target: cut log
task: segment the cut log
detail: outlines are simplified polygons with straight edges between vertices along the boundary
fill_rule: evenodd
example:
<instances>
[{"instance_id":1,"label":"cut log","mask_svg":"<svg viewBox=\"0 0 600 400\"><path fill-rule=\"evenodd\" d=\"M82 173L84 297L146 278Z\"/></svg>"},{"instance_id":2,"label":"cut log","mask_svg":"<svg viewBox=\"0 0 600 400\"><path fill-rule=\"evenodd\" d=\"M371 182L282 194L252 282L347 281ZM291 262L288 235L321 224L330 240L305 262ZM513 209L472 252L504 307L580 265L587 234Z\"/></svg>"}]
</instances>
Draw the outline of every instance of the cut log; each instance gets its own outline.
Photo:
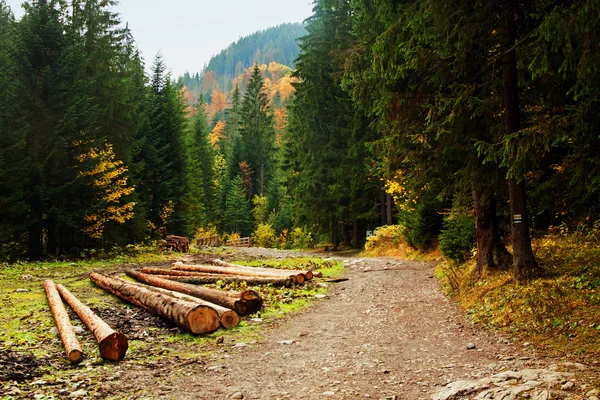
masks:
<instances>
[{"instance_id":1,"label":"cut log","mask_svg":"<svg viewBox=\"0 0 600 400\"><path fill-rule=\"evenodd\" d=\"M160 287L144 285L144 284L136 282L126 282L135 285L147 290L153 291L160 294L170 296L176 299L195 303L213 308L218 314L221 324L225 328L231 328L239 324L239 315L231 309L202 299L172 290L165 289ZM129 272L136 272L134 271L127 271L129 276Z\"/></svg>"},{"instance_id":2,"label":"cut log","mask_svg":"<svg viewBox=\"0 0 600 400\"><path fill-rule=\"evenodd\" d=\"M227 266L205 265L189 265L178 262L173 264L171 268L174 270L178 270L194 272L200 272L216 274L258 277L256 276L267 277L290 278L294 284L300 284L304 283L305 279L304 275L292 273L287 274L278 272L272 272L277 270L266 271L267 269L258 270L253 267L237 267Z\"/></svg>"},{"instance_id":3,"label":"cut log","mask_svg":"<svg viewBox=\"0 0 600 400\"><path fill-rule=\"evenodd\" d=\"M177 250L178 252L185 253L189 252L189 239L185 237L179 236L171 235L166 237L166 244L168 249L173 250Z\"/></svg>"},{"instance_id":4,"label":"cut log","mask_svg":"<svg viewBox=\"0 0 600 400\"><path fill-rule=\"evenodd\" d=\"M291 278L283 276L241 276L224 274L187 271L159 268L155 268L143 267L140 272L153 275L159 275L165 279L176 280L182 282L186 281L183 279L174 279L177 278L195 278L196 282L187 282L190 283L202 284L215 283L218 281L231 282L245 282L249 284L272 284L275 286L284 286L289 287L293 284L293 280Z\"/></svg>"},{"instance_id":5,"label":"cut log","mask_svg":"<svg viewBox=\"0 0 600 400\"><path fill-rule=\"evenodd\" d=\"M92 272L89 277L95 284L107 291L131 303L146 309L151 312L160 315L185 330L195 334L199 334L212 332L219 328L219 317L215 309L206 305L202 305L197 302L184 301L164 294L158 293L149 289L118 278L108 277Z\"/></svg>"},{"instance_id":6,"label":"cut log","mask_svg":"<svg viewBox=\"0 0 600 400\"><path fill-rule=\"evenodd\" d=\"M69 361L74 364L81 362L83 359L83 352L70 321L66 310L58 292L55 283L51 280L45 280L43 284L46 294L49 306L55 320L59 334Z\"/></svg>"},{"instance_id":7,"label":"cut log","mask_svg":"<svg viewBox=\"0 0 600 400\"><path fill-rule=\"evenodd\" d=\"M254 290L246 290L241 292L231 291L225 291L177 282L132 270L128 270L127 275L139 281L158 287L182 293L199 298L212 303L234 310L238 315L243 316L251 314L260 310L262 306L262 299Z\"/></svg>"},{"instance_id":8,"label":"cut log","mask_svg":"<svg viewBox=\"0 0 600 400\"><path fill-rule=\"evenodd\" d=\"M311 280L313 277L313 272L310 270L293 270L272 268L260 267L252 267L229 263L219 259L214 259L209 261L214 265L226 267L247 269L257 271L265 272L271 274L278 274L286 276L293 276L302 275L305 280Z\"/></svg>"},{"instance_id":9,"label":"cut log","mask_svg":"<svg viewBox=\"0 0 600 400\"><path fill-rule=\"evenodd\" d=\"M288 278L268 277L259 277L237 276L229 275L207 274L199 274L194 274L187 276L161 275L162 278L173 281L197 285L206 284L213 284L220 281L222 282L229 283L236 282L234 283L244 282L249 285L253 286L258 285L265 285L270 284L274 286L292 287L292 280Z\"/></svg>"},{"instance_id":10,"label":"cut log","mask_svg":"<svg viewBox=\"0 0 600 400\"><path fill-rule=\"evenodd\" d=\"M122 332L118 332L113 329L99 317L88 307L82 303L61 284L56 285L58 291L62 297L70 306L75 312L86 326L92 333L96 339L99 345L100 354L103 359L113 361L118 361L124 359L128 346L128 342L126 337Z\"/></svg>"}]
</instances>

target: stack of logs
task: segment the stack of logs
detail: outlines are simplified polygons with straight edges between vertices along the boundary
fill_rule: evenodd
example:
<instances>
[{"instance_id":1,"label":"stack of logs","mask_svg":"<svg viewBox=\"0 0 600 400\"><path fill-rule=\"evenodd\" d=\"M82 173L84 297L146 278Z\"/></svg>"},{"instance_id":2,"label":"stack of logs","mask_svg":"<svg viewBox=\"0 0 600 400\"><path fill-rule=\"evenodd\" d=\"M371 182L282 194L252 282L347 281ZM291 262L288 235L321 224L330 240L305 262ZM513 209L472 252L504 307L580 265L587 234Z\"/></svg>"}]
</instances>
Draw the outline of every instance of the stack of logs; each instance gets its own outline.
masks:
<instances>
[{"instance_id":1,"label":"stack of logs","mask_svg":"<svg viewBox=\"0 0 600 400\"><path fill-rule=\"evenodd\" d=\"M293 284L302 284L306 281L311 280L315 275L311 270L291 270L257 267L251 267L232 264L226 262L218 259L210 260L211 265L190 265L179 262L173 264L171 269L157 268L142 268L141 272L150 275L159 275L164 279L191 284L201 284L216 283L217 281L230 282L245 282L251 285L262 284L271 284L275 286L282 286L289 287Z\"/></svg>"},{"instance_id":2,"label":"stack of logs","mask_svg":"<svg viewBox=\"0 0 600 400\"><path fill-rule=\"evenodd\" d=\"M130 270L125 273L139 282L134 282L93 272L89 276L91 281L104 290L128 302L143 308L172 322L184 330L196 334L210 333L221 327L230 328L238 324L241 316L253 314L262 308L262 299L254 290L234 291L226 291L195 285L200 283L231 282L246 282L250 284L271 284L277 286L290 286L294 284L302 284L316 275L310 270L292 270L242 266L215 259L210 261L212 265L187 265L179 262L172 265L171 269L151 268L144 268L140 271ZM94 334L99 344L102 358L118 361L124 357L127 347L127 340L123 334L112 329L63 287L46 280L44 286L52 312L55 318L59 332L69 359L73 362L81 362L83 354L58 293L64 298L84 323Z\"/></svg>"},{"instance_id":3,"label":"stack of logs","mask_svg":"<svg viewBox=\"0 0 600 400\"><path fill-rule=\"evenodd\" d=\"M166 248L169 250L175 250L182 253L186 253L189 252L189 239L185 237L179 236L171 235L166 237Z\"/></svg>"}]
</instances>

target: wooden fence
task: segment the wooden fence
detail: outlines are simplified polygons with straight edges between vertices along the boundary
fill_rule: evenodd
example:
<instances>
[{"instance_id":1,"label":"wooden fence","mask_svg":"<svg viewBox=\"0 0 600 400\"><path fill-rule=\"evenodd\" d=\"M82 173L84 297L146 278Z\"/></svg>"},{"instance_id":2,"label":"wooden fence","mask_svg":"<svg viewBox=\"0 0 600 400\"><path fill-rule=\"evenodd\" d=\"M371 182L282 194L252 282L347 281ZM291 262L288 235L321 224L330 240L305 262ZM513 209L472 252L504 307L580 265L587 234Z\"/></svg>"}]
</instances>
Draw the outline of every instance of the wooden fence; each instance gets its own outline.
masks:
<instances>
[{"instance_id":1,"label":"wooden fence","mask_svg":"<svg viewBox=\"0 0 600 400\"><path fill-rule=\"evenodd\" d=\"M226 242L227 247L228 246L241 247L250 247L251 241L250 242L250 237L246 237L242 238L236 239L231 239Z\"/></svg>"},{"instance_id":2,"label":"wooden fence","mask_svg":"<svg viewBox=\"0 0 600 400\"><path fill-rule=\"evenodd\" d=\"M196 241L196 245L199 247L217 247L219 244L219 237L216 235L212 236L203 238L197 238Z\"/></svg>"}]
</instances>

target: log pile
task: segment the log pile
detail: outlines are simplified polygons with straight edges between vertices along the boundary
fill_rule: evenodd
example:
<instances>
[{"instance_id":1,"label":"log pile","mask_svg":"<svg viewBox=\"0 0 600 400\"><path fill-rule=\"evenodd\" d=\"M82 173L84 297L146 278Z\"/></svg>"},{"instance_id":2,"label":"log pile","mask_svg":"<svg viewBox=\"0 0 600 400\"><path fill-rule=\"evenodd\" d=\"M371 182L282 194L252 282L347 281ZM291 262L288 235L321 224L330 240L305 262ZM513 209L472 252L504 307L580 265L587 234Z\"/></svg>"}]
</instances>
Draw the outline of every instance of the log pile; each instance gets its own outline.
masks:
<instances>
[{"instance_id":1,"label":"log pile","mask_svg":"<svg viewBox=\"0 0 600 400\"><path fill-rule=\"evenodd\" d=\"M254 290L226 291L197 285L206 283L225 282L245 282L249 284L268 284L276 286L290 286L294 284L302 284L312 279L316 274L309 270L289 270L260 267L252 267L233 264L214 258L209 265L174 263L170 269L158 268L143 268L139 271L130 270L125 272L129 277L134 278L136 282L92 272L89 276L90 280L104 290L130 303L143 308L172 322L184 330L196 334L211 333L220 327L229 328L239 325L240 317L251 315L261 310L264 301ZM46 280L43 285L67 356L72 363L79 363L83 358L83 353L76 337L61 299L66 301L96 338L102 359L118 361L124 359L128 344L125 335L114 330L65 288L61 285L56 285L50 280ZM187 251L188 242L186 238L168 236L173 248L182 251Z\"/></svg>"},{"instance_id":2,"label":"log pile","mask_svg":"<svg viewBox=\"0 0 600 400\"><path fill-rule=\"evenodd\" d=\"M235 311L239 316L245 316L256 312L260 310L262 306L262 299L254 290L246 290L241 292L231 291L223 291L216 289L176 282L170 280L136 271L128 270L127 275L141 282L161 288L178 292L199 298Z\"/></svg>"},{"instance_id":3,"label":"log pile","mask_svg":"<svg viewBox=\"0 0 600 400\"><path fill-rule=\"evenodd\" d=\"M186 253L189 252L189 239L185 237L179 236L171 235L166 237L166 246L168 250L175 250L182 253Z\"/></svg>"},{"instance_id":4,"label":"log pile","mask_svg":"<svg viewBox=\"0 0 600 400\"><path fill-rule=\"evenodd\" d=\"M145 286L137 285L119 278L109 277L92 272L89 277L96 285L113 294L129 302L161 316L167 319L183 329L195 334L209 333L214 331L219 327L220 319L218 313L212 305L204 304L186 299L177 298L169 294L162 293Z\"/></svg>"}]
</instances>

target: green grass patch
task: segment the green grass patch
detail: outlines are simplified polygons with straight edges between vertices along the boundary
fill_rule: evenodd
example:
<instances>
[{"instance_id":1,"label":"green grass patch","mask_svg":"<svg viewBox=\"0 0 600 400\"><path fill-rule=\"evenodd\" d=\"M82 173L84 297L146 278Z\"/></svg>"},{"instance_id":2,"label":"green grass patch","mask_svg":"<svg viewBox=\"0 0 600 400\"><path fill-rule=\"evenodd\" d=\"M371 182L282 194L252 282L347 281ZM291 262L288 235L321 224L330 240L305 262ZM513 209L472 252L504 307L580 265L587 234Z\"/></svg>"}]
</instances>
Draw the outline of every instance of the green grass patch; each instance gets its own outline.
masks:
<instances>
[{"instance_id":1,"label":"green grass patch","mask_svg":"<svg viewBox=\"0 0 600 400\"><path fill-rule=\"evenodd\" d=\"M69 262L46 262L7 264L0 265L0 324L4 327L0 332L0 351L32 355L39 361L36 376L19 384L7 383L2 388L17 387L22 391L18 398L31 398L36 387L28 384L33 379L42 379L48 382L63 382L47 390L57 390L61 385L69 389L72 382L82 376L92 381L99 381L111 374L118 374L119 365L136 364L143 365L177 355L180 359L196 359L213 355L222 348L217 345L217 339L222 335L225 339L225 345L241 342L247 343L260 340L272 323L307 307L317 294L324 293L326 289L313 280L301 286L282 288L267 285L248 287L258 292L264 299L263 310L255 315L243 318L237 327L200 336L183 333L156 318L140 328L146 336L129 337L129 348L125 360L121 363L104 362L99 356L96 341L87 329L79 336L86 358L83 363L73 366L67 362L59 336L51 331L56 325L49 309L42 285L43 279L52 279L57 283L61 283L85 304L96 310L115 330L120 328L111 321L127 321L128 312L135 313L142 311L97 287L88 279L87 274L94 270L117 272L129 267L150 263L163 263L167 265L174 258L173 254L147 253L131 256L120 256L112 259ZM241 264L293 269L309 269L321 271L324 277L338 276L343 270L343 263L315 258L273 259L250 262L235 261ZM239 290L247 288L243 282L229 285L221 284L211 286ZM73 325L83 326L67 305ZM264 322L258 323L249 320L254 317L260 317ZM93 385L87 385L89 394L94 392Z\"/></svg>"}]
</instances>

